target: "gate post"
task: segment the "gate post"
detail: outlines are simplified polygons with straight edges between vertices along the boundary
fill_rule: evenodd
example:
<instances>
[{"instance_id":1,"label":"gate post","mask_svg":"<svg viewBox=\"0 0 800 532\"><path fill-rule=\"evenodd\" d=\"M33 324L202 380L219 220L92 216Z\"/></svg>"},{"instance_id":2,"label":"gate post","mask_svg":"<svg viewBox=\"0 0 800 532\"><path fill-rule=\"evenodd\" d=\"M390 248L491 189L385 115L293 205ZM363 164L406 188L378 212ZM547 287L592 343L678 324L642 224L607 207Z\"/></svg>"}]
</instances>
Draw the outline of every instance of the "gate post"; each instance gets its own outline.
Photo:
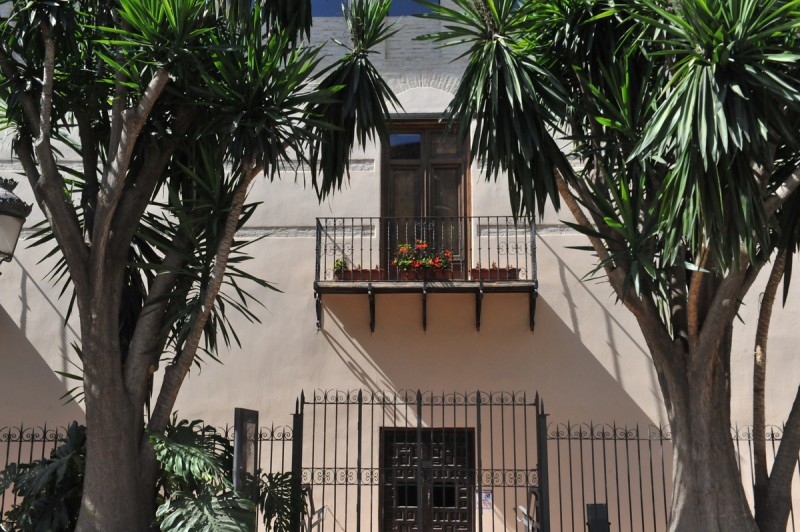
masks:
<instances>
[{"instance_id":1,"label":"gate post","mask_svg":"<svg viewBox=\"0 0 800 532\"><path fill-rule=\"evenodd\" d=\"M299 501L302 496L302 488L301 483L302 471L303 431L303 412L305 400L302 390L300 397L296 402L296 409L293 415L292 454L292 501ZM301 528L302 511L293 514L290 529L294 532L300 532Z\"/></svg>"},{"instance_id":2,"label":"gate post","mask_svg":"<svg viewBox=\"0 0 800 532\"><path fill-rule=\"evenodd\" d=\"M537 406L537 456L538 462L539 494L537 511L542 532L550 532L550 520L549 516L550 508L547 439L547 415L544 410L543 402L537 392L536 402Z\"/></svg>"},{"instance_id":3,"label":"gate post","mask_svg":"<svg viewBox=\"0 0 800 532\"><path fill-rule=\"evenodd\" d=\"M477 452L476 479L477 483L476 498L476 509L475 514L478 520L478 531L483 532L483 517L482 506L480 503L483 491L482 449L482 437L481 414L482 399L480 390L476 390L476 438ZM490 410L491 413L491 405Z\"/></svg>"},{"instance_id":4,"label":"gate post","mask_svg":"<svg viewBox=\"0 0 800 532\"><path fill-rule=\"evenodd\" d=\"M258 502L258 458L260 454L259 448L260 444L258 421L259 415L258 411L236 407L234 411L234 441L233 472L233 485L235 490L246 493L251 500Z\"/></svg>"},{"instance_id":5,"label":"gate post","mask_svg":"<svg viewBox=\"0 0 800 532\"><path fill-rule=\"evenodd\" d=\"M361 532L361 512L362 506L361 502L362 488L362 448L363 426L363 391L359 390L358 394L357 431L358 440L357 445L357 488L356 515L357 519L356 528L356 532Z\"/></svg>"},{"instance_id":6,"label":"gate post","mask_svg":"<svg viewBox=\"0 0 800 532\"><path fill-rule=\"evenodd\" d=\"M417 497L421 499L423 495L423 468L422 435L422 392L418 389L415 396L416 402L416 451L417 457L416 473ZM423 505L418 501L416 513L415 522L417 530L423 530L422 525L422 511Z\"/></svg>"}]
</instances>

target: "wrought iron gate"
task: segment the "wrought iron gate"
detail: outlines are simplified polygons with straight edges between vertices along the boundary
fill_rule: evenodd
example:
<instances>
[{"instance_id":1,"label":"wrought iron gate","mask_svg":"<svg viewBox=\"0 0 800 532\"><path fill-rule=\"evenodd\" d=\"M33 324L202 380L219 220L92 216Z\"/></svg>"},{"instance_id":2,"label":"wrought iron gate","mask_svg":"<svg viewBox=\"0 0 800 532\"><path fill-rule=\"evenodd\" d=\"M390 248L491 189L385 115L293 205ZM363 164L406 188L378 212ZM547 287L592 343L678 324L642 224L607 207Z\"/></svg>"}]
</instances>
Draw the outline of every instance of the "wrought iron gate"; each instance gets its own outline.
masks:
<instances>
[{"instance_id":1,"label":"wrought iron gate","mask_svg":"<svg viewBox=\"0 0 800 532\"><path fill-rule=\"evenodd\" d=\"M538 395L530 399L525 392L498 392L436 393L416 391L396 392L359 391L316 391L311 398L301 394L294 415L292 465L297 490L308 490L310 518L295 523L295 530L351 532L452 532L549 531L546 426L546 415Z\"/></svg>"}]
</instances>

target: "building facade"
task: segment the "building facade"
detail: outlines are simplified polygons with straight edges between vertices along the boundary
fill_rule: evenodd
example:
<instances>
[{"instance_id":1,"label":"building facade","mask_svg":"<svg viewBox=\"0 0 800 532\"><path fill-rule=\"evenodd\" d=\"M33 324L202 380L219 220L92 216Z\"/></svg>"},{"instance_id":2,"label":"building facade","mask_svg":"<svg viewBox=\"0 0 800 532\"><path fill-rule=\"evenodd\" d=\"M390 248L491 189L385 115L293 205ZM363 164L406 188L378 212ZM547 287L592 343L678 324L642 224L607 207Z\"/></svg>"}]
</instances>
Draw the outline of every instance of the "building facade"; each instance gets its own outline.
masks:
<instances>
[{"instance_id":1,"label":"building facade","mask_svg":"<svg viewBox=\"0 0 800 532\"><path fill-rule=\"evenodd\" d=\"M417 476L404 483L400 464L393 484L375 478L361 522L383 527L406 507L406 519L451 520L454 530L477 530L483 526L522 526L513 510L529 506L531 479L495 492L459 478L457 469L476 469L476 461L498 460L493 470L534 470L536 465L508 467L525 451L536 454L535 438L527 441L525 423L535 424L535 413L543 401L551 423L580 422L663 425L667 420L647 348L634 318L618 303L606 282L586 277L595 265L593 256L574 247L585 245L585 238L562 223L570 214L549 210L533 225L513 223L505 182L487 181L466 147L447 134L439 118L454 94L463 64L456 60L458 49L439 49L414 37L439 29L438 22L398 16L399 30L374 61L404 106L394 114L389 145L373 145L352 155L350 178L331 198L319 204L304 168L283 171L280 181L257 180L249 199L262 203L243 231L245 237L262 238L250 248L249 269L281 291L257 290L259 324L233 317L243 347L222 354L223 366L210 362L192 373L182 389L177 408L179 416L221 426L232 422L234 406L257 410L262 424L289 424L302 391L307 399L304 455L331 456L329 465L360 456L349 438L356 434L374 460L365 469L405 463L407 467L450 463L449 479L417 486ZM74 319L64 324L68 302L46 277L50 266L40 248L28 249L22 242L12 263L0 266L0 426L60 424L83 417L81 407L62 398L75 384L53 371L76 373L73 343L79 342ZM794 357L793 323L800 303L793 298L775 312L771 332L768 419L779 423L789 410L800 376ZM735 332L733 368L733 419L741 425L749 425L752 354L759 289L753 289ZM454 265L450 278L411 278L395 265L401 247L427 244L431 256L449 251ZM313 27L314 43L347 39L344 21L327 2L320 2ZM524 396L516 410L489 407L482 412L484 439L476 433L478 408L468 408L469 398L497 392ZM326 441L308 437L325 414L349 416L330 423L342 430ZM358 413L349 406L354 389L369 394L370 422L358 425ZM344 482L328 489L326 506L335 508L353 495ZM17 165L6 142L0 171L13 176ZM399 16L416 9L411 2L396 2ZM339 410L330 411L339 391L347 392ZM344 515L355 516L352 507L335 517L348 529ZM23 184L17 192L30 203L32 196ZM416 403L417 389L431 399ZM493 439L506 434L502 444Z\"/></svg>"}]
</instances>

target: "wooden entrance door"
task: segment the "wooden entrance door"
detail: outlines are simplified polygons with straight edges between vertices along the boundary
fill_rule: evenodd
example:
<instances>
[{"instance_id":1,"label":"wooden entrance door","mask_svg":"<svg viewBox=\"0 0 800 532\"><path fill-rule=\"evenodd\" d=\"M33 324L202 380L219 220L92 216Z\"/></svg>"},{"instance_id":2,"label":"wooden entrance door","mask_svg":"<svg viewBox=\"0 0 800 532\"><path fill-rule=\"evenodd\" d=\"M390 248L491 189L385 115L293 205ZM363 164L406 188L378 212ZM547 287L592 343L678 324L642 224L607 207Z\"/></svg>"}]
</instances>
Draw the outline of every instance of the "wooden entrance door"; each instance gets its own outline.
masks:
<instances>
[{"instance_id":1,"label":"wooden entrance door","mask_svg":"<svg viewBox=\"0 0 800 532\"><path fill-rule=\"evenodd\" d=\"M439 531L444 532L473 532L475 519L475 441L474 430L470 428L444 428L440 429L420 428L381 428L381 530L385 532Z\"/></svg>"}]
</instances>

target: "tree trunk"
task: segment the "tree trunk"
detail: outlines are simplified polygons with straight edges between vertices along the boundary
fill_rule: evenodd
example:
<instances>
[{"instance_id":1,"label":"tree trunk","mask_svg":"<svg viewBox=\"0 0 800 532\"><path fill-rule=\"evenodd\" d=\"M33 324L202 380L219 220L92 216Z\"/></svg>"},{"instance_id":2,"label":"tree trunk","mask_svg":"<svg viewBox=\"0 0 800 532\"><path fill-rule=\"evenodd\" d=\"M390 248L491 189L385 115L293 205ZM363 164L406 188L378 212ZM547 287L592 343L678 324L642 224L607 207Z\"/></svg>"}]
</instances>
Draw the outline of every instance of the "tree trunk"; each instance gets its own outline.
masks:
<instances>
[{"instance_id":1,"label":"tree trunk","mask_svg":"<svg viewBox=\"0 0 800 532\"><path fill-rule=\"evenodd\" d=\"M668 412L672 430L673 446L673 474L674 484L669 531L674 532L758 532L756 524L746 498L731 436L729 408L729 373L726 363L730 350L729 345L721 348L719 355L704 369L691 365L682 385L672 388L672 407Z\"/></svg>"},{"instance_id":2,"label":"tree trunk","mask_svg":"<svg viewBox=\"0 0 800 532\"><path fill-rule=\"evenodd\" d=\"M120 367L121 362L115 328L109 328L105 323L108 319L97 315L91 327L82 327L82 340L85 365L84 383L87 430L87 456L81 508L77 528L77 532L146 531L154 516L148 514L143 503L140 485L138 446L136 423L142 423L133 412L126 395Z\"/></svg>"},{"instance_id":3,"label":"tree trunk","mask_svg":"<svg viewBox=\"0 0 800 532\"><path fill-rule=\"evenodd\" d=\"M776 257L762 297L757 326L754 350L753 403L753 456L754 482L754 504L756 521L763 532L774 529L770 524L774 517L770 507L770 490L767 460L766 423L766 402L765 397L767 361L767 344L772 312L778 289L784 274L786 262L786 250L782 250Z\"/></svg>"},{"instance_id":4,"label":"tree trunk","mask_svg":"<svg viewBox=\"0 0 800 532\"><path fill-rule=\"evenodd\" d=\"M143 512L152 518L151 526L151 530L159 530L158 526L155 526L155 516L157 508L156 498L157 494L156 488L161 470L152 445L150 444L148 436L146 432L142 437L138 449L138 457L140 465L140 485L141 495L143 499Z\"/></svg>"}]
</instances>

